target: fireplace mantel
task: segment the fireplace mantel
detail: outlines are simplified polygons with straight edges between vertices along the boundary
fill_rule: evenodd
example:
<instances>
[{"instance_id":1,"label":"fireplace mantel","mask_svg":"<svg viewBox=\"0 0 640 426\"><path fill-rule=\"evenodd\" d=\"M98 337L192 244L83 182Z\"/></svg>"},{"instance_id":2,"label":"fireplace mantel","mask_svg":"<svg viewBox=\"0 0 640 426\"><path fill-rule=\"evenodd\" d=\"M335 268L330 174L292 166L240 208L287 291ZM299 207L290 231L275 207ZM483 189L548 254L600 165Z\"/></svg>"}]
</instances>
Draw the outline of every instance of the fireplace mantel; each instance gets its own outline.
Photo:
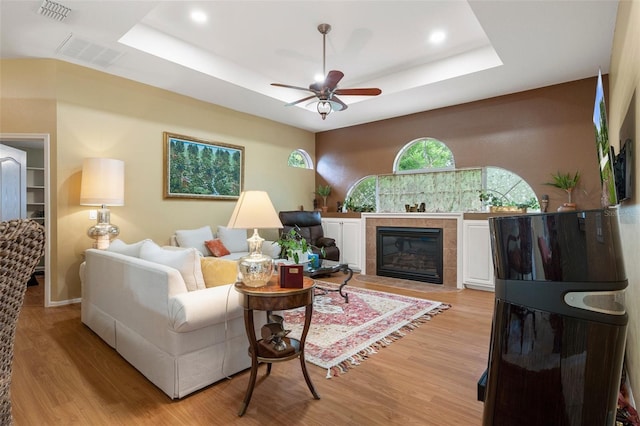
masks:
<instances>
[{"instance_id":1,"label":"fireplace mantel","mask_svg":"<svg viewBox=\"0 0 640 426\"><path fill-rule=\"evenodd\" d=\"M361 216L362 219L378 218L418 218L422 219L427 218L440 219L449 218L458 220L462 220L464 215L462 212L444 212L440 213L430 212L419 212L403 213L397 212L399 213L362 213Z\"/></svg>"},{"instance_id":2,"label":"fireplace mantel","mask_svg":"<svg viewBox=\"0 0 640 426\"><path fill-rule=\"evenodd\" d=\"M462 252L463 230L463 213L449 212L440 213L420 212L411 212L409 213L362 213L362 228L364 232L365 240L363 258L364 259L362 273L365 274L369 273L375 275L376 267L376 236L375 227L380 226L435 227L443 228L444 233L444 287L463 288Z\"/></svg>"}]
</instances>

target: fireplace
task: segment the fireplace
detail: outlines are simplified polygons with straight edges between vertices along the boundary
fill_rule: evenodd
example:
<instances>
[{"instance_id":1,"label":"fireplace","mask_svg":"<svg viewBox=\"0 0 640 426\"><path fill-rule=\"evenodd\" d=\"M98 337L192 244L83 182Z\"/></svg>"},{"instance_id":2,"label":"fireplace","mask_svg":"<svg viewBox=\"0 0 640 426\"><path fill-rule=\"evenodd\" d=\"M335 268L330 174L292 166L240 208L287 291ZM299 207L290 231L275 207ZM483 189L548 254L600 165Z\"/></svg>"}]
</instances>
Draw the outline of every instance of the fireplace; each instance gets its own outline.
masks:
<instances>
[{"instance_id":1,"label":"fireplace","mask_svg":"<svg viewBox=\"0 0 640 426\"><path fill-rule=\"evenodd\" d=\"M443 236L441 228L384 227L376 227L376 275L413 280L439 284L443 284Z\"/></svg>"}]
</instances>

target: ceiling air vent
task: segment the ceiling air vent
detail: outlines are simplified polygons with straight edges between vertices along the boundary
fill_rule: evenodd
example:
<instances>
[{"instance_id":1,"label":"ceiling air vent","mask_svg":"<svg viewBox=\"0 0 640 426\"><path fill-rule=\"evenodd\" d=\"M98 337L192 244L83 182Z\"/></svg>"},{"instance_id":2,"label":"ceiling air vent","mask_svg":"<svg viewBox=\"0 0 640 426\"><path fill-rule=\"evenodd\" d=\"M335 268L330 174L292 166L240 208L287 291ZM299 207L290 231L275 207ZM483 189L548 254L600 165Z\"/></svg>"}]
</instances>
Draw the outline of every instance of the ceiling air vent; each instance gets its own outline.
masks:
<instances>
[{"instance_id":1,"label":"ceiling air vent","mask_svg":"<svg viewBox=\"0 0 640 426\"><path fill-rule=\"evenodd\" d=\"M60 45L57 49L56 53L72 58L105 68L113 64L123 53L82 39L70 34Z\"/></svg>"},{"instance_id":2,"label":"ceiling air vent","mask_svg":"<svg viewBox=\"0 0 640 426\"><path fill-rule=\"evenodd\" d=\"M71 9L61 4L48 0L44 0L42 4L38 10L38 13L42 15L59 21L63 21L67 17L71 10Z\"/></svg>"}]
</instances>

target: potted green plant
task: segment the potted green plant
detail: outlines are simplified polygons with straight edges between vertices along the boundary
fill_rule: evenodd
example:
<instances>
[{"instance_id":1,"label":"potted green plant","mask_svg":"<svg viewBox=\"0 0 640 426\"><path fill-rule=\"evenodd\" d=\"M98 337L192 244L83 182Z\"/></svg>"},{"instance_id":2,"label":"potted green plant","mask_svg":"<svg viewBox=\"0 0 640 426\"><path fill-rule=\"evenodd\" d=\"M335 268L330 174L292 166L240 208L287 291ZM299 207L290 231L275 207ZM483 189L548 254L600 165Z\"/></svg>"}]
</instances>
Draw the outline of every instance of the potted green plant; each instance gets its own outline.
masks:
<instances>
[{"instance_id":1,"label":"potted green plant","mask_svg":"<svg viewBox=\"0 0 640 426\"><path fill-rule=\"evenodd\" d=\"M329 185L318 185L318 187L316 191L315 190L315 194L321 196L323 200L323 204L322 208L323 212L327 212L327 197L330 195L331 191L331 186Z\"/></svg>"},{"instance_id":2,"label":"potted green plant","mask_svg":"<svg viewBox=\"0 0 640 426\"><path fill-rule=\"evenodd\" d=\"M485 191L480 191L480 200L485 206L489 206L489 212L505 212L526 213L530 209L539 209L540 207L537 198L533 197L531 199L521 202L517 202L512 200L508 200L503 196L499 196L494 193L490 193Z\"/></svg>"},{"instance_id":3,"label":"potted green plant","mask_svg":"<svg viewBox=\"0 0 640 426\"><path fill-rule=\"evenodd\" d=\"M281 256L290 260L297 264L305 262L308 260L309 246L306 240L299 233L294 227L289 232L280 234L280 238L277 242L281 248Z\"/></svg>"},{"instance_id":4,"label":"potted green plant","mask_svg":"<svg viewBox=\"0 0 640 426\"><path fill-rule=\"evenodd\" d=\"M578 183L580 179L580 174L577 170L572 177L571 173L565 173L565 174L558 172L556 174L552 174L553 182L548 182L544 184L552 186L561 189L567 193L568 198L568 202L559 207L557 211L561 211L576 210L576 204L572 202L572 193Z\"/></svg>"}]
</instances>

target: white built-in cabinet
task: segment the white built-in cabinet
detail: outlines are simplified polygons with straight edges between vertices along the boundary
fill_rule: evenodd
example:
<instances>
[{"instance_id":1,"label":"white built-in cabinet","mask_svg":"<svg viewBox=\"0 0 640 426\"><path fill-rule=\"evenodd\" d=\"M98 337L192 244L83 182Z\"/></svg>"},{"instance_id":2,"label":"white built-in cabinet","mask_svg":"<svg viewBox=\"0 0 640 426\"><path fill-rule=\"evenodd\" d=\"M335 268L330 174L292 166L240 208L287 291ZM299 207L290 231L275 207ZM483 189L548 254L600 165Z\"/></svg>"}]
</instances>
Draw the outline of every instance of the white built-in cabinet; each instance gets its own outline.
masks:
<instances>
[{"instance_id":1,"label":"white built-in cabinet","mask_svg":"<svg viewBox=\"0 0 640 426\"><path fill-rule=\"evenodd\" d=\"M27 217L37 221L44 226L45 198L45 190L44 167L35 167L27 166L27 185L26 189L27 193Z\"/></svg>"},{"instance_id":2,"label":"white built-in cabinet","mask_svg":"<svg viewBox=\"0 0 640 426\"><path fill-rule=\"evenodd\" d=\"M465 287L482 290L494 291L494 272L492 255L490 237L489 225L487 220L463 220L463 283Z\"/></svg>"},{"instance_id":3,"label":"white built-in cabinet","mask_svg":"<svg viewBox=\"0 0 640 426\"><path fill-rule=\"evenodd\" d=\"M340 262L348 264L352 270L360 271L362 265L363 239L361 227L361 219L351 218L322 218L323 236L335 239L337 245L340 250Z\"/></svg>"}]
</instances>

